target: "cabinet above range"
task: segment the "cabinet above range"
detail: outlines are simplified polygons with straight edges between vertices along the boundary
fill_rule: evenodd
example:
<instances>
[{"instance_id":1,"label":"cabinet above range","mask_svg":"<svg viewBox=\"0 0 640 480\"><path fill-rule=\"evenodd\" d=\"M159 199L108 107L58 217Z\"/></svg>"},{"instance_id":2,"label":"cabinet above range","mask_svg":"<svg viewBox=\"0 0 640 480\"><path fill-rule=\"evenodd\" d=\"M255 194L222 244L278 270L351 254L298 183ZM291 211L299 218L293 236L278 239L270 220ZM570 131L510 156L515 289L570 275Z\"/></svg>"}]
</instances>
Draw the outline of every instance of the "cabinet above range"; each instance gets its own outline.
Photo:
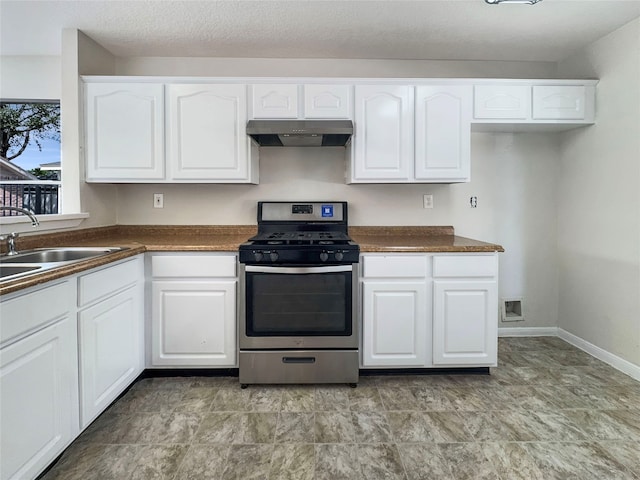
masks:
<instances>
[{"instance_id":1,"label":"cabinet above range","mask_svg":"<svg viewBox=\"0 0 640 480\"><path fill-rule=\"evenodd\" d=\"M353 136L346 146L346 183L457 183L470 181L470 131L528 131L568 129L595 123L595 80L418 79L314 78L249 78L83 77L85 108L85 134L86 182L110 183L258 183L258 162L260 147L245 132L249 120L353 120Z\"/></svg>"}]
</instances>

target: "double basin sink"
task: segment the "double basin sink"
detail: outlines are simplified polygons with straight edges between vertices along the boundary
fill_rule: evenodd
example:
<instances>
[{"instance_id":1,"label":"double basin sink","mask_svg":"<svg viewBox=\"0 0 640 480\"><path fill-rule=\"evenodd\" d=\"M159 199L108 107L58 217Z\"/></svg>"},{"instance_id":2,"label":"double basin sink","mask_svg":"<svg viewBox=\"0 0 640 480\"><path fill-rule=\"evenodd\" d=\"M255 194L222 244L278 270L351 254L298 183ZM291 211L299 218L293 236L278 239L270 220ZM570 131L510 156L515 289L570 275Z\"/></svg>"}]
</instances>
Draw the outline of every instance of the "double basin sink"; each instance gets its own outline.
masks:
<instances>
[{"instance_id":1,"label":"double basin sink","mask_svg":"<svg viewBox=\"0 0 640 480\"><path fill-rule=\"evenodd\" d=\"M117 247L56 247L54 248L45 248L26 251L13 255L6 255L0 256L0 283L11 281L15 279L41 273L48 270L77 263L119 251L128 249Z\"/></svg>"}]
</instances>

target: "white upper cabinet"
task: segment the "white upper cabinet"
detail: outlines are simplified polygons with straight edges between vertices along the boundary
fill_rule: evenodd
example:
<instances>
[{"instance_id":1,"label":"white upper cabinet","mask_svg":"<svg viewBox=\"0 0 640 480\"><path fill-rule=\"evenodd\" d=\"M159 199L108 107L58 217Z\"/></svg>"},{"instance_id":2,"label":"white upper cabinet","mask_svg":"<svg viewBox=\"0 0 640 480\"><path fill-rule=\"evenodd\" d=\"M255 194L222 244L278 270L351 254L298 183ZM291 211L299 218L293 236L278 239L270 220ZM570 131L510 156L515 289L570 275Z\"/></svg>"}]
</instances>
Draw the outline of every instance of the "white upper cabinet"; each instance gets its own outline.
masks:
<instances>
[{"instance_id":1,"label":"white upper cabinet","mask_svg":"<svg viewBox=\"0 0 640 480\"><path fill-rule=\"evenodd\" d=\"M251 141L245 132L247 118L246 85L228 84L186 84L186 85L168 85L168 151L169 179L177 181L195 181L248 182L252 181L253 165L256 159L252 157Z\"/></svg>"},{"instance_id":2,"label":"white upper cabinet","mask_svg":"<svg viewBox=\"0 0 640 480\"><path fill-rule=\"evenodd\" d=\"M250 118L257 119L352 119L352 85L299 84L256 84L251 86L252 95L251 110Z\"/></svg>"},{"instance_id":3,"label":"white upper cabinet","mask_svg":"<svg viewBox=\"0 0 640 480\"><path fill-rule=\"evenodd\" d=\"M109 181L162 180L164 176L164 88L162 84L152 83L87 83L85 87L86 145L87 181Z\"/></svg>"},{"instance_id":4,"label":"white upper cabinet","mask_svg":"<svg viewBox=\"0 0 640 480\"><path fill-rule=\"evenodd\" d=\"M585 118L585 104L586 98L584 86L533 86L533 120L561 120L576 119L580 120Z\"/></svg>"},{"instance_id":5,"label":"white upper cabinet","mask_svg":"<svg viewBox=\"0 0 640 480\"><path fill-rule=\"evenodd\" d=\"M252 86L252 118L259 119L267 118L272 119L278 118L287 119L295 119L299 117L298 106L298 84L256 84Z\"/></svg>"},{"instance_id":6,"label":"white upper cabinet","mask_svg":"<svg viewBox=\"0 0 640 480\"><path fill-rule=\"evenodd\" d=\"M477 130L500 130L500 124L513 125L520 125L519 131L527 131L527 125L535 125L537 130L561 130L595 122L595 81L560 81L556 84L540 81L538 85L535 80L505 81L494 80L496 83L479 84L474 86L474 101L473 122L477 124ZM493 124L496 128L491 128L482 124Z\"/></svg>"},{"instance_id":7,"label":"white upper cabinet","mask_svg":"<svg viewBox=\"0 0 640 480\"><path fill-rule=\"evenodd\" d=\"M471 87L466 85L456 86L416 86L415 107L415 179L419 181L440 182L463 182L470 180L470 135L472 92Z\"/></svg>"},{"instance_id":8,"label":"white upper cabinet","mask_svg":"<svg viewBox=\"0 0 640 480\"><path fill-rule=\"evenodd\" d=\"M352 99L353 86L349 85L331 85L309 84L304 86L304 118L311 119L351 119L353 116L352 112L353 108L353 97Z\"/></svg>"},{"instance_id":9,"label":"white upper cabinet","mask_svg":"<svg viewBox=\"0 0 640 480\"><path fill-rule=\"evenodd\" d=\"M524 120L531 117L531 87L522 85L476 85L474 88L474 118L479 119L515 119Z\"/></svg>"},{"instance_id":10,"label":"white upper cabinet","mask_svg":"<svg viewBox=\"0 0 640 480\"><path fill-rule=\"evenodd\" d=\"M353 140L353 155L351 179L354 183L360 181L381 183L390 182L409 182L413 176L414 142L414 130L413 105L414 91L413 87L404 85L355 85L355 130Z\"/></svg>"},{"instance_id":11,"label":"white upper cabinet","mask_svg":"<svg viewBox=\"0 0 640 480\"><path fill-rule=\"evenodd\" d=\"M377 86L376 85L355 86L355 131L351 153L350 181L354 183L448 183L470 181L470 132L472 100L472 90L470 85Z\"/></svg>"}]
</instances>

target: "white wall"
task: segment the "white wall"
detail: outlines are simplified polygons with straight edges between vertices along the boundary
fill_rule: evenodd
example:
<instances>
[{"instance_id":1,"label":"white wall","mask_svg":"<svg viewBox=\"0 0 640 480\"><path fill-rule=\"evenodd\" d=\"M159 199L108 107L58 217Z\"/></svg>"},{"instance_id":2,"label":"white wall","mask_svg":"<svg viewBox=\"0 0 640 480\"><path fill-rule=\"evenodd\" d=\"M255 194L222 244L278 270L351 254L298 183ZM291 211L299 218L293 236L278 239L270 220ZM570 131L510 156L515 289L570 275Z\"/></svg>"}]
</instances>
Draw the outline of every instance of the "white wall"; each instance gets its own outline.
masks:
<instances>
[{"instance_id":1,"label":"white wall","mask_svg":"<svg viewBox=\"0 0 640 480\"><path fill-rule=\"evenodd\" d=\"M558 242L560 274L559 327L633 363L640 366L640 18L601 39L562 62L559 66L562 76L583 76L599 78L596 107L597 124L565 135L562 145L558 215Z\"/></svg>"},{"instance_id":2,"label":"white wall","mask_svg":"<svg viewBox=\"0 0 640 480\"><path fill-rule=\"evenodd\" d=\"M0 98L17 100L24 99L53 100L59 100L61 95L61 58L56 56L0 56Z\"/></svg>"},{"instance_id":3,"label":"white wall","mask_svg":"<svg viewBox=\"0 0 640 480\"><path fill-rule=\"evenodd\" d=\"M363 77L400 78L408 77L445 78L555 78L556 64L551 62L462 61L434 60L382 60L360 59L285 59L263 58L212 58L180 57L130 57L116 59L116 75L209 76L254 76Z\"/></svg>"},{"instance_id":4,"label":"white wall","mask_svg":"<svg viewBox=\"0 0 640 480\"><path fill-rule=\"evenodd\" d=\"M75 29L65 29L62 33L62 85L61 100L62 146L62 213L88 212L91 216L81 224L81 228L109 225L116 223L116 212L114 208L117 190L115 186L88 184L84 182L84 148L82 122L83 116L83 105L81 101L80 75L105 75L114 73L115 59L111 54L86 35Z\"/></svg>"}]
</instances>

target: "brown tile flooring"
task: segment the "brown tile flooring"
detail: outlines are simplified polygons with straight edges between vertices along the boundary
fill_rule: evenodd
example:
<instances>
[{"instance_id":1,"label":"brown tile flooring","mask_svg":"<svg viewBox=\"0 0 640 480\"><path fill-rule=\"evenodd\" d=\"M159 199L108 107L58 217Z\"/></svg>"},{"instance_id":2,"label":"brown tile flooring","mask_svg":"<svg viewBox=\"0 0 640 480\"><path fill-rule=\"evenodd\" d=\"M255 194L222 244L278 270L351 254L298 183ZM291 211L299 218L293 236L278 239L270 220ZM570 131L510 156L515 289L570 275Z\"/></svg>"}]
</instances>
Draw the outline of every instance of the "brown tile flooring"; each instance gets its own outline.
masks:
<instances>
[{"instance_id":1,"label":"brown tile flooring","mask_svg":"<svg viewBox=\"0 0 640 480\"><path fill-rule=\"evenodd\" d=\"M47 480L204 479L332 480L421 479L546 479L640 479L640 383L554 337L499 339L499 365L490 376L392 376L362 377L357 389L346 386L253 386L241 391L236 378L179 377L142 380L98 418L67 450L58 463L43 477Z\"/></svg>"}]
</instances>

